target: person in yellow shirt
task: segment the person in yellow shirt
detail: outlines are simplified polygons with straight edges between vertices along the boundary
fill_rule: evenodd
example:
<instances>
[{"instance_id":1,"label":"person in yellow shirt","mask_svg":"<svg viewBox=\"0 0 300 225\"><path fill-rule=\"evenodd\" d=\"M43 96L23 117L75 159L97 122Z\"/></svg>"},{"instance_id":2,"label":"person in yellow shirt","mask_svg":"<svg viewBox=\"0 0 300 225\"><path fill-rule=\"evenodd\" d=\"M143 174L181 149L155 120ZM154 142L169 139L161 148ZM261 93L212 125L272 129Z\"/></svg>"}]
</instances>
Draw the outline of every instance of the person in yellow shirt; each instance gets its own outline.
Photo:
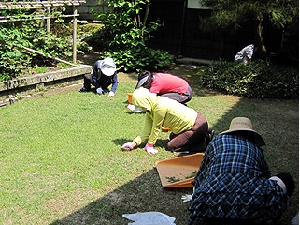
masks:
<instances>
[{"instance_id":1,"label":"person in yellow shirt","mask_svg":"<svg viewBox=\"0 0 300 225\"><path fill-rule=\"evenodd\" d=\"M208 125L205 117L200 113L182 104L175 100L165 97L158 96L154 93L150 93L149 89L142 87L140 87L133 92L132 100L134 105L142 109L146 112L145 117L145 124L143 132L140 136L138 136L131 142L124 143L121 148L124 150L132 150L143 142L147 140L147 143L144 149L150 154L154 154L159 153L154 147L163 126L171 129L170 140L167 145L167 149L173 152L186 152L193 153L205 151L206 145L206 135L208 131Z\"/></svg>"}]
</instances>

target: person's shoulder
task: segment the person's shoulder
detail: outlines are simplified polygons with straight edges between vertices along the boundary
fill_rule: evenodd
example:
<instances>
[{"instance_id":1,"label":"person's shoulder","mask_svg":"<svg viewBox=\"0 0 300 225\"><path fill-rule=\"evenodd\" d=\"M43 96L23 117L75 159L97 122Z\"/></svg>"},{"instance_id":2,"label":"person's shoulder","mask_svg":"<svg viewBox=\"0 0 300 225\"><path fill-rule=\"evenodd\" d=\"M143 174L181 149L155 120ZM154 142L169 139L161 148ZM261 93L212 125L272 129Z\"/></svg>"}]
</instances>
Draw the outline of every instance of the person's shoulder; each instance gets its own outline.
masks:
<instances>
[{"instance_id":1,"label":"person's shoulder","mask_svg":"<svg viewBox=\"0 0 300 225\"><path fill-rule=\"evenodd\" d=\"M156 99L156 103L160 105L167 104L168 104L168 103L170 99L170 98L160 96Z\"/></svg>"},{"instance_id":2,"label":"person's shoulder","mask_svg":"<svg viewBox=\"0 0 300 225\"><path fill-rule=\"evenodd\" d=\"M152 74L156 77L162 78L166 78L175 76L175 75L168 73L158 72L156 72Z\"/></svg>"},{"instance_id":3,"label":"person's shoulder","mask_svg":"<svg viewBox=\"0 0 300 225\"><path fill-rule=\"evenodd\" d=\"M234 141L236 138L236 136L232 134L228 134L226 133L224 134L220 133L214 137L214 140L219 141L226 140L226 142L229 142L227 143Z\"/></svg>"},{"instance_id":4,"label":"person's shoulder","mask_svg":"<svg viewBox=\"0 0 300 225\"><path fill-rule=\"evenodd\" d=\"M166 97L164 97L160 96L157 100L156 102L158 106L159 105L163 107L176 107L179 105L177 104L181 104L179 102L173 99Z\"/></svg>"},{"instance_id":5,"label":"person's shoulder","mask_svg":"<svg viewBox=\"0 0 300 225\"><path fill-rule=\"evenodd\" d=\"M178 104L176 103L181 104L179 102L175 100L168 97L159 96L158 100L157 101L170 103L171 104Z\"/></svg>"},{"instance_id":6,"label":"person's shoulder","mask_svg":"<svg viewBox=\"0 0 300 225\"><path fill-rule=\"evenodd\" d=\"M180 81L178 82L183 82L187 83L186 80L185 80L182 78L176 75L168 73L155 73L154 75L157 79L158 80L172 81L172 82L176 81L176 82Z\"/></svg>"}]
</instances>

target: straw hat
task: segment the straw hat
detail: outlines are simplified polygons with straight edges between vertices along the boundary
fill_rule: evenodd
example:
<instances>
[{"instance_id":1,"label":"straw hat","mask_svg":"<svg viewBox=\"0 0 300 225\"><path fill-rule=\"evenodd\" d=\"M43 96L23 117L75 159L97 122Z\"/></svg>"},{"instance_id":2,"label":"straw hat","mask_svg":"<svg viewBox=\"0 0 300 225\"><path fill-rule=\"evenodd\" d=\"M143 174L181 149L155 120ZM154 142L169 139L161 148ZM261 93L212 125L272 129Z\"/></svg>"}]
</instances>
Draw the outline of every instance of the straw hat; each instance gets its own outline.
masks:
<instances>
[{"instance_id":1,"label":"straw hat","mask_svg":"<svg viewBox=\"0 0 300 225\"><path fill-rule=\"evenodd\" d=\"M265 145L265 143L262 137L259 133L252 129L252 124L250 119L246 117L235 117L231 122L229 129L220 133L221 134L226 134L236 132L249 132L253 134L254 140L256 143L256 144L260 146Z\"/></svg>"}]
</instances>

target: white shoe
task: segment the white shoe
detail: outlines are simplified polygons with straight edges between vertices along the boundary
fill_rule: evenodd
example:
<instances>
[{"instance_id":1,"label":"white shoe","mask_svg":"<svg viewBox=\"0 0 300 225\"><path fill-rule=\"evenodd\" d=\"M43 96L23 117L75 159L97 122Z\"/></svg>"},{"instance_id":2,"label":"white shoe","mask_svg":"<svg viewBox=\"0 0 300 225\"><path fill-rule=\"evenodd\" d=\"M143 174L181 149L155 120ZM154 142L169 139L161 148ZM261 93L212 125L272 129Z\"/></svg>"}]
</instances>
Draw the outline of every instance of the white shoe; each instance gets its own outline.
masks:
<instances>
[{"instance_id":1,"label":"white shoe","mask_svg":"<svg viewBox=\"0 0 300 225\"><path fill-rule=\"evenodd\" d=\"M127 111L131 112L135 112L135 106L133 104L129 104L126 109Z\"/></svg>"},{"instance_id":2,"label":"white shoe","mask_svg":"<svg viewBox=\"0 0 300 225\"><path fill-rule=\"evenodd\" d=\"M134 106L136 105L130 104L129 104L126 109L128 110L126 111L139 113L144 112L141 108L137 107Z\"/></svg>"}]
</instances>

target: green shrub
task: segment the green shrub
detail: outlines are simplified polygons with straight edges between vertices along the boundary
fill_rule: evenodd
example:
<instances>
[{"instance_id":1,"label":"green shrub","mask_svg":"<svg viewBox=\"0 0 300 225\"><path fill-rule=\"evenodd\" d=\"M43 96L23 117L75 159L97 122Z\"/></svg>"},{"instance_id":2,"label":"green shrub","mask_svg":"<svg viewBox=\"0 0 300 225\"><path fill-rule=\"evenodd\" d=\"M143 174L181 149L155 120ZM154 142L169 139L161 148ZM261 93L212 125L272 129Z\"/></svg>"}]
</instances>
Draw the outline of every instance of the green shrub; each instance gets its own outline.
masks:
<instances>
[{"instance_id":1,"label":"green shrub","mask_svg":"<svg viewBox=\"0 0 300 225\"><path fill-rule=\"evenodd\" d=\"M16 77L21 72L22 68L25 68L29 66L31 58L30 56L22 53L21 46L28 46L29 44L28 40L23 36L25 35L13 26L5 27L0 25L0 72L0 81L6 80Z\"/></svg>"},{"instance_id":2,"label":"green shrub","mask_svg":"<svg viewBox=\"0 0 300 225\"><path fill-rule=\"evenodd\" d=\"M45 29L41 28L43 29L36 29L34 30L35 34L30 36L28 38L32 44L34 49L40 52L42 52L46 55L57 57L62 59L66 59L72 55L72 49L71 44L66 42L66 37L58 37L51 33L48 33ZM52 61L53 65L57 63ZM40 60L39 63L41 63Z\"/></svg>"},{"instance_id":3,"label":"green shrub","mask_svg":"<svg viewBox=\"0 0 300 225\"><path fill-rule=\"evenodd\" d=\"M168 53L163 51L158 50L154 50L150 48L145 47L144 49L139 48L135 49L134 48L126 50L122 50L113 52L105 52L104 55L106 57L108 56L114 59L115 59L118 69L118 70L123 71L134 71L139 72L142 68L146 68L150 70L156 70L162 68L164 68L171 64L172 60Z\"/></svg>"},{"instance_id":4,"label":"green shrub","mask_svg":"<svg viewBox=\"0 0 300 225\"><path fill-rule=\"evenodd\" d=\"M292 67L288 67L273 65L268 65L262 61L254 61L247 64L239 64L232 62L224 62L218 61L212 63L204 72L201 78L203 86L211 89L218 90L225 94L240 96L260 98L297 98L299 95L299 75L298 70Z\"/></svg>"},{"instance_id":5,"label":"green shrub","mask_svg":"<svg viewBox=\"0 0 300 225\"><path fill-rule=\"evenodd\" d=\"M25 21L9 22L0 24L0 81L3 81L18 77L25 71L31 68L35 68L37 66L55 66L58 62L55 61L43 56L27 51L24 47L33 49L42 53L47 56L52 56L64 59L66 59L72 55L71 48L72 50L71 44L67 42L66 38L57 36L52 33L48 33L45 27L41 25L40 20L26 20L30 16L31 10L23 9L21 10L1 10L2 15L9 16L16 18L24 19ZM58 24L52 23L53 26Z\"/></svg>"},{"instance_id":6,"label":"green shrub","mask_svg":"<svg viewBox=\"0 0 300 225\"><path fill-rule=\"evenodd\" d=\"M109 7L113 8L113 12L108 10L104 13L100 13L98 16L99 21L104 25L95 35L97 38L97 45L102 47L103 57L108 56L112 57L115 61L119 70L128 71L138 71L147 68L148 70L162 68L171 63L172 59L167 52L152 49L147 47L147 42L151 37L151 32L156 30L156 29L163 24L159 21L151 22L147 22L149 6L149 0L139 0L134 2L122 0L106 0Z\"/></svg>"}]
</instances>

